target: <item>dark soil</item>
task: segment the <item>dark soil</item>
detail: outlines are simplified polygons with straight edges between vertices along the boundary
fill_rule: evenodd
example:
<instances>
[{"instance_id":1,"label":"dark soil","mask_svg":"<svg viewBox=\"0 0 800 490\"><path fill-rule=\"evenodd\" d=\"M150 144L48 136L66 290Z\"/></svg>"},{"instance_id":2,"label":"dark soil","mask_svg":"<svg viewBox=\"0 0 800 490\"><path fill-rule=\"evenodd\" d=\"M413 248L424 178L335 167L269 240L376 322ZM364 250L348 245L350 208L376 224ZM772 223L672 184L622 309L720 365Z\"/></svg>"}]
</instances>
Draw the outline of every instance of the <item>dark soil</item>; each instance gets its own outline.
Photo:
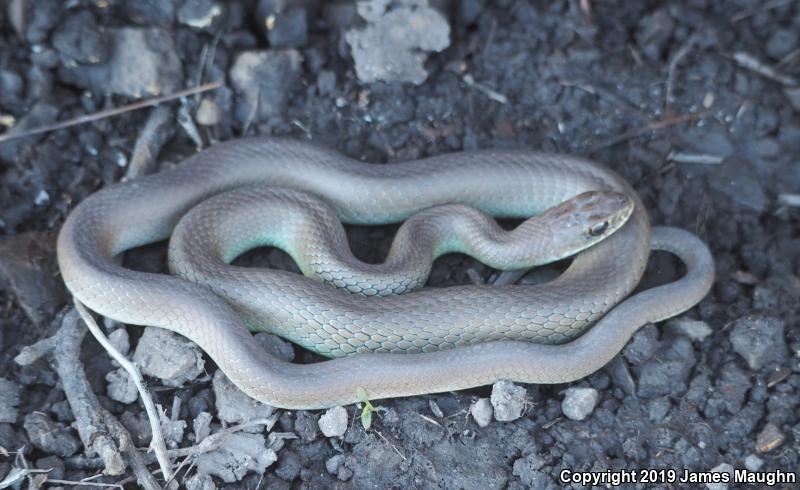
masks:
<instances>
[{"instance_id":1,"label":"dark soil","mask_svg":"<svg viewBox=\"0 0 800 490\"><path fill-rule=\"evenodd\" d=\"M106 88L115 75L113 29L147 26L158 30L152 50L162 95L205 82L221 82L224 88L186 99L181 105L193 116L202 97L217 103L219 120L197 130L203 144L250 134L289 135L331 146L352 157L381 163L476 148L526 148L590 156L622 174L638 190L654 222L691 230L708 243L716 259L717 279L710 295L684 317L703 321L713 332L695 340L677 324L644 328L610 367L574 384L599 390L599 404L583 422L562 416L563 386L526 386L530 407L521 419L480 428L467 414L472 401L490 394L490 388L382 402L388 409L368 432L353 424L342 441L330 441L313 430L287 442L263 477L252 473L231 488L558 488L560 470L589 471L653 468L706 471L725 463L740 469L762 460L761 471L800 469L800 309L800 88L800 3L788 1L601 1L529 2L468 0L432 2L451 22L451 47L427 59L428 79L420 85L358 82L343 34L358 19L350 2L286 1L307 14L285 16L286 29L269 37L258 14L276 2L237 0L224 2L227 17L203 28L187 26L183 0L35 1L5 3L29 4L23 32L16 33L9 10L0 12L0 119L31 128L131 102L146 93ZM30 465L53 469L51 479L80 480L100 470L79 468L77 457L83 450L69 424L74 420L55 373L44 361L22 369L13 360L23 347L47 336L52 315L67 299L53 268L52 237L72 207L99 188L121 179L151 108L37 136L0 143L0 271L4 280L0 296L0 373L21 391L17 413L0 425L0 481L15 463L13 452L22 448ZM269 77L256 112L229 75L237 55L246 50L268 50L277 47L294 50L263 59L256 84ZM85 341L88 374L104 405L120 419L140 417L140 404L123 405L105 398L105 373L113 368L93 340ZM158 160L178 161L196 150L174 102L170 118L159 131L166 141ZM181 417L189 420L211 402L207 382L154 393L167 408L175 395L185 400ZM486 279L493 272L461 256L438 261L432 285L467 283L469 266ZM387 247L393 230L350 230L358 255L374 259ZM653 259L648 284L676 277L675 262L660 254ZM283 413L277 431L296 431L307 414ZM743 67L742 52L782 76ZM347 470L330 475L325 462L339 453ZM504 103L488 96L485 87L506 98ZM171 39L175 53L161 52ZM52 438L36 444L32 436ZM122 477L94 479L113 483Z\"/></svg>"}]
</instances>

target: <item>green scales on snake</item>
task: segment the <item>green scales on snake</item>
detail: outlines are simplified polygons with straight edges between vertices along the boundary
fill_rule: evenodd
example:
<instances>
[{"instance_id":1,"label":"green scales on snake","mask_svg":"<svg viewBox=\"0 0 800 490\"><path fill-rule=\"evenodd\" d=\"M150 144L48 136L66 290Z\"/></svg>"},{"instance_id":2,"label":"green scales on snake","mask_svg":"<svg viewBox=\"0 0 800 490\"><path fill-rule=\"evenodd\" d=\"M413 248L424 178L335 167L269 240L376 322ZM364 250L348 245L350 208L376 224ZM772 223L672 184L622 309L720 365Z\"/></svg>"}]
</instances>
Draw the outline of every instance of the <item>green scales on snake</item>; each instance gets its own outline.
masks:
<instances>
[{"instance_id":1,"label":"green scales on snake","mask_svg":"<svg viewBox=\"0 0 800 490\"><path fill-rule=\"evenodd\" d=\"M103 189L82 202L67 219L58 239L58 258L64 280L76 299L99 313L130 324L160 326L182 334L201 346L236 385L257 400L284 408L318 408L355 402L361 388L373 399L463 389L503 379L531 383L565 383L593 373L615 356L640 326L682 313L703 298L713 282L713 262L707 247L692 234L672 228L652 228L640 200L626 182L607 169L585 159L526 151L493 150L456 153L390 165L366 164L304 142L265 138L238 140L216 145L170 170ZM580 251L564 273L548 284L422 288L433 257L452 251L466 252L494 267L513 269L553 260ZM338 221L355 224L386 224L408 220L400 230L385 265L365 266L352 257ZM168 238L171 233L170 266L180 277L137 272L118 267L113 258L127 249ZM334 359L314 364L291 364L277 359L252 342L248 327L268 330ZM242 269L225 264L251 247L275 245L289 252L309 278L285 272ZM687 272L680 280L629 296L641 278L651 249L671 251L685 262ZM529 219L512 232L503 232L488 216ZM254 226L256 217L276 217L271 228Z\"/></svg>"}]
</instances>

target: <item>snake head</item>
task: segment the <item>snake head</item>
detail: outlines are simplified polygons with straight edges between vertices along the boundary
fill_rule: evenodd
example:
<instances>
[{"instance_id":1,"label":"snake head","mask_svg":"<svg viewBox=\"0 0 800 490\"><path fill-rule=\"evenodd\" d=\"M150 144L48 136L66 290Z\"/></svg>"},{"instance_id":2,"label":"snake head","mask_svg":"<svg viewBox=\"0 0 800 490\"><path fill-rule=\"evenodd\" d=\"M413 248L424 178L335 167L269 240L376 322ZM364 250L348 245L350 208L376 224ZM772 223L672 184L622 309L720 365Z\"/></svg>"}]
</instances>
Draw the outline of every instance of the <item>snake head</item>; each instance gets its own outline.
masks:
<instances>
[{"instance_id":1,"label":"snake head","mask_svg":"<svg viewBox=\"0 0 800 490\"><path fill-rule=\"evenodd\" d=\"M578 195L548 210L541 216L549 221L551 241L554 256L564 258L587 248L610 236L625 224L634 210L634 201L627 195L612 191L589 191Z\"/></svg>"}]
</instances>

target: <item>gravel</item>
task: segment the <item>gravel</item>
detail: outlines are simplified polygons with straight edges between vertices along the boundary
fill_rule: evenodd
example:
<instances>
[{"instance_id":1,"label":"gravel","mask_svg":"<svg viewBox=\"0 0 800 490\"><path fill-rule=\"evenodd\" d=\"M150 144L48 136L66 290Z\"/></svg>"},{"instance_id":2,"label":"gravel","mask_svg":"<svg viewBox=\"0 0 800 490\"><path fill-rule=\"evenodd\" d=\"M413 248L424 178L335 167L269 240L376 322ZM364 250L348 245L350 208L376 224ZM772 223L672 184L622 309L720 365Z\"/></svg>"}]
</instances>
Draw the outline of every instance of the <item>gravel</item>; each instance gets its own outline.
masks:
<instances>
[{"instance_id":1,"label":"gravel","mask_svg":"<svg viewBox=\"0 0 800 490\"><path fill-rule=\"evenodd\" d=\"M507 381L500 381L493 385L490 401L494 411L495 420L502 422L506 422L515 420L521 417L527 402L527 393L524 387L516 385Z\"/></svg>"},{"instance_id":2,"label":"gravel","mask_svg":"<svg viewBox=\"0 0 800 490\"><path fill-rule=\"evenodd\" d=\"M593 388L577 387L573 387L566 390L564 399L561 406L564 414L568 419L578 421L583 420L592 413L599 400L599 392Z\"/></svg>"},{"instance_id":3,"label":"gravel","mask_svg":"<svg viewBox=\"0 0 800 490\"><path fill-rule=\"evenodd\" d=\"M338 406L327 410L324 414L320 416L318 424L320 430L325 437L342 437L347 430L349 417L347 411L344 407Z\"/></svg>"}]
</instances>

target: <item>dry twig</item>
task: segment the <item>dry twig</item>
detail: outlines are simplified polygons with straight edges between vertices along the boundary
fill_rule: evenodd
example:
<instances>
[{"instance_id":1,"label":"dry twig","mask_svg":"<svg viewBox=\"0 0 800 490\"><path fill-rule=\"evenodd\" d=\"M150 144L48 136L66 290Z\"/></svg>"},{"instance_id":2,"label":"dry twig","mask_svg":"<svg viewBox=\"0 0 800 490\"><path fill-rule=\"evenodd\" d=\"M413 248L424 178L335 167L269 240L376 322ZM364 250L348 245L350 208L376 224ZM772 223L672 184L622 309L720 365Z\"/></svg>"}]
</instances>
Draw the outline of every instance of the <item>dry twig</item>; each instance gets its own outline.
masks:
<instances>
[{"instance_id":1,"label":"dry twig","mask_svg":"<svg viewBox=\"0 0 800 490\"><path fill-rule=\"evenodd\" d=\"M144 384L144 380L137 367L116 349L102 331L84 305L75 299L75 307L89 330L109 354L125 369L138 390L150 422L152 433L151 446L155 454L165 479L172 480L173 476L171 464L168 457L166 445L162 431L158 412L152 399Z\"/></svg>"},{"instance_id":2,"label":"dry twig","mask_svg":"<svg viewBox=\"0 0 800 490\"><path fill-rule=\"evenodd\" d=\"M140 109L154 106L183 97L219 88L222 83L214 82L183 90L170 95L151 98L142 100L116 108L101 111L91 114L77 117L53 124L27 130L16 132L10 132L0 135L0 143L11 140L45 133L107 118Z\"/></svg>"}]
</instances>

